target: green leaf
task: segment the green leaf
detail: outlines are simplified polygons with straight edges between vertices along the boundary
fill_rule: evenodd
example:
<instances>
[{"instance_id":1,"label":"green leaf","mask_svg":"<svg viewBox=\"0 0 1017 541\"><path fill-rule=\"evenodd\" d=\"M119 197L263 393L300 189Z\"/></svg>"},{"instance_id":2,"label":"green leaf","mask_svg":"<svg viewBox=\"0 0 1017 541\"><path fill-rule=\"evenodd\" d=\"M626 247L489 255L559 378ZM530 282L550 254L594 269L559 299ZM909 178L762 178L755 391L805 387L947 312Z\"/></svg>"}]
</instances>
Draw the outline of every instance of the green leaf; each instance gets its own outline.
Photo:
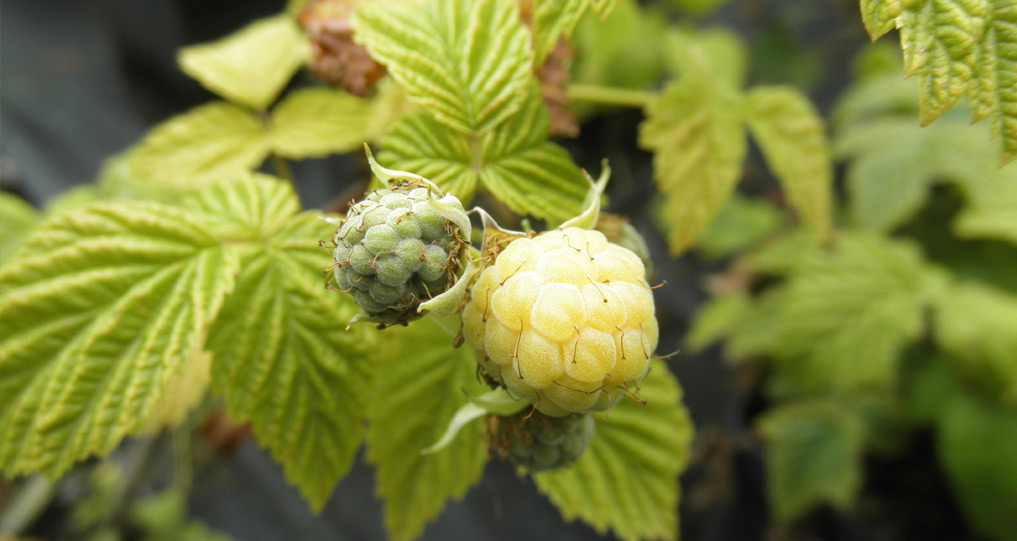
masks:
<instances>
[{"instance_id":1,"label":"green leaf","mask_svg":"<svg viewBox=\"0 0 1017 541\"><path fill-rule=\"evenodd\" d=\"M65 191L46 202L45 210L47 215L52 215L66 212L83 207L103 199L105 195L101 191L99 187L93 184L85 184L76 186Z\"/></svg>"},{"instance_id":2,"label":"green leaf","mask_svg":"<svg viewBox=\"0 0 1017 541\"><path fill-rule=\"evenodd\" d=\"M377 493L385 501L385 519L389 534L394 540L409 540L419 535L426 524L440 513L448 498L461 499L469 487L480 479L486 459L480 423L472 423L464 427L447 447L433 454L421 455L423 449L439 439L457 410L468 401L467 396L481 396L488 388L477 381L475 360L470 348L452 349L452 338L429 319L423 319L406 328L390 328L384 332L390 334L384 354L377 362L374 398L369 406L368 457L377 467Z\"/></svg>"},{"instance_id":3,"label":"green leaf","mask_svg":"<svg viewBox=\"0 0 1017 541\"><path fill-rule=\"evenodd\" d=\"M323 88L312 88L292 92L274 109L269 119L269 131L274 150L280 155L289 158L300 159L310 157L322 157L329 154L346 152L359 149L369 137L366 129L371 111L368 101L340 91Z\"/></svg>"},{"instance_id":4,"label":"green leaf","mask_svg":"<svg viewBox=\"0 0 1017 541\"><path fill-rule=\"evenodd\" d=\"M960 180L959 185L966 198L966 205L954 219L953 228L958 235L964 237L986 237L1009 241L1013 244L1017 244L1017 164L1008 164L1000 169L988 171L981 175L968 175Z\"/></svg>"},{"instance_id":5,"label":"green leaf","mask_svg":"<svg viewBox=\"0 0 1017 541\"><path fill-rule=\"evenodd\" d=\"M741 40L735 33L723 28L698 29L684 28L668 28L665 34L666 47L663 52L666 63L670 71L677 76L696 76L716 78L724 83L740 89L743 85L747 72L748 55Z\"/></svg>"},{"instance_id":6,"label":"green leaf","mask_svg":"<svg viewBox=\"0 0 1017 541\"><path fill-rule=\"evenodd\" d=\"M372 57L385 64L392 75L407 91L410 98L427 108L438 120L463 133L481 133L492 129L519 109L532 74L533 55L527 30L520 21L516 3L493 0L436 0L418 4L380 3L362 4L354 15L353 22L357 42L367 47Z\"/></svg>"},{"instance_id":7,"label":"green leaf","mask_svg":"<svg viewBox=\"0 0 1017 541\"><path fill-rule=\"evenodd\" d=\"M590 4L592 0L537 0L533 9L531 25L534 51L534 65L539 66L543 64L547 57L557 44L560 39L569 37L579 20Z\"/></svg>"},{"instance_id":8,"label":"green leaf","mask_svg":"<svg viewBox=\"0 0 1017 541\"><path fill-rule=\"evenodd\" d=\"M620 539L677 539L679 487L676 478L686 465L694 429L685 407L681 404L681 389L664 362L653 359L649 373L639 387L639 393L646 402L643 406L626 398L610 411L607 419L597 418L595 435L584 455L567 469L538 473L533 476L536 485L559 509L566 520L581 519L603 535L610 529Z\"/></svg>"},{"instance_id":9,"label":"green leaf","mask_svg":"<svg viewBox=\"0 0 1017 541\"><path fill-rule=\"evenodd\" d=\"M619 3L619 0L591 0L591 6L594 12L602 19L608 17Z\"/></svg>"},{"instance_id":10,"label":"green leaf","mask_svg":"<svg viewBox=\"0 0 1017 541\"><path fill-rule=\"evenodd\" d=\"M752 308L751 300L745 293L735 292L712 297L697 310L688 332L685 337L685 342L691 353L696 353L702 351L715 342L729 336L739 323Z\"/></svg>"},{"instance_id":11,"label":"green leaf","mask_svg":"<svg viewBox=\"0 0 1017 541\"><path fill-rule=\"evenodd\" d=\"M719 258L728 256L748 248L773 234L784 222L784 214L771 204L761 199L750 199L735 192L722 209L714 222L710 224L696 240L696 248L708 258ZM667 215L656 216L659 227L667 229ZM656 207L663 210L663 205Z\"/></svg>"},{"instance_id":12,"label":"green leaf","mask_svg":"<svg viewBox=\"0 0 1017 541\"><path fill-rule=\"evenodd\" d=\"M767 486L770 502L778 521L789 521L799 517L819 504L826 503L845 509L852 505L861 486L861 457L865 435L863 423L839 403L831 401L812 401L783 405L770 411L760 420L759 429L766 443Z\"/></svg>"},{"instance_id":13,"label":"green leaf","mask_svg":"<svg viewBox=\"0 0 1017 541\"><path fill-rule=\"evenodd\" d=\"M549 117L538 93L531 90L521 111L493 131L478 138L460 135L429 117L426 113L408 117L396 124L383 140L384 151L378 157L390 167L414 172L433 181L442 189L468 203L480 184L518 214L529 214L543 219L564 220L580 213L589 184L565 150L547 140Z\"/></svg>"},{"instance_id":14,"label":"green leaf","mask_svg":"<svg viewBox=\"0 0 1017 541\"><path fill-rule=\"evenodd\" d=\"M988 117L993 136L1000 138L999 153L1001 162L1005 163L1017 157L1017 6L1010 0L918 0L904 4L893 0L861 0L863 19L871 36L875 39L895 26L899 29L905 67L909 75L917 75L919 86L919 100L922 124L927 125L954 105L961 96L966 94L972 107L972 120L976 121Z\"/></svg>"},{"instance_id":15,"label":"green leaf","mask_svg":"<svg viewBox=\"0 0 1017 541\"><path fill-rule=\"evenodd\" d=\"M745 134L736 112L737 90L713 79L699 76L688 76L670 84L646 109L647 118L640 128L639 145L654 152L654 171L658 189L666 195L666 217L673 226L667 233L671 254L676 256L691 246L699 235L713 220L729 198L739 177L746 150Z\"/></svg>"},{"instance_id":16,"label":"green leaf","mask_svg":"<svg viewBox=\"0 0 1017 541\"><path fill-rule=\"evenodd\" d=\"M748 92L746 103L748 114L748 124L770 168L778 178L791 204L798 212L803 222L811 226L820 238L825 238L829 235L831 224L832 163L822 120L806 97L796 90L788 87L757 87Z\"/></svg>"},{"instance_id":17,"label":"green leaf","mask_svg":"<svg viewBox=\"0 0 1017 541\"><path fill-rule=\"evenodd\" d=\"M0 216L2 220L0 224L0 264L6 264L11 261L18 247L24 240L37 226L42 217L36 209L20 198L6 192L0 192Z\"/></svg>"},{"instance_id":18,"label":"green leaf","mask_svg":"<svg viewBox=\"0 0 1017 541\"><path fill-rule=\"evenodd\" d=\"M213 389L224 396L229 413L240 422L250 422L256 437L282 465L287 479L297 487L315 510L320 511L339 479L347 472L360 445L369 383L367 330L343 331L356 309L343 296L325 289L322 272L332 261L317 240L329 237L334 227L314 213L297 214L300 205L290 185L264 176L250 176L216 184L185 204L201 214L224 216L231 222L219 230L227 238L250 241L242 245L241 269L234 293L228 296L209 336L207 347L213 352Z\"/></svg>"},{"instance_id":19,"label":"green leaf","mask_svg":"<svg viewBox=\"0 0 1017 541\"><path fill-rule=\"evenodd\" d=\"M989 389L1003 401L1017 407L1017 365L1014 361L1014 356L1017 351L1017 297L1002 290L973 283L962 283L951 286L935 299L934 337L942 349L949 353L951 363L965 375Z\"/></svg>"},{"instance_id":20,"label":"green leaf","mask_svg":"<svg viewBox=\"0 0 1017 541\"><path fill-rule=\"evenodd\" d=\"M651 10L645 10L634 0L620 0L615 8L606 19L601 19L590 9L574 29L571 41L577 51L583 52L573 60L571 67L571 79L574 83L643 90L658 83L664 71L664 53L668 45L659 37L667 27L667 20L661 13ZM571 107L584 105L575 102ZM617 69L622 65L626 69Z\"/></svg>"},{"instance_id":21,"label":"green leaf","mask_svg":"<svg viewBox=\"0 0 1017 541\"><path fill-rule=\"evenodd\" d=\"M142 428L168 379L204 339L239 266L235 249L221 246L204 219L182 210L150 202L98 204L59 215L46 222L24 245L24 258L0 271L0 328L0 468L9 475L39 471L52 478L61 475L73 462L94 453L108 453L126 435Z\"/></svg>"},{"instance_id":22,"label":"green leaf","mask_svg":"<svg viewBox=\"0 0 1017 541\"><path fill-rule=\"evenodd\" d=\"M834 149L839 156L854 158L847 171L847 189L850 196L850 210L853 223L869 229L890 230L910 219L926 200L929 188L935 181L953 181L970 188L969 201L977 201L984 207L1006 206L1006 186L990 180L1017 171L1011 166L997 172L993 151L985 146L980 126L971 126L958 115L948 115L933 126L921 128L908 117L881 117L855 122L839 133L835 139Z\"/></svg>"},{"instance_id":23,"label":"green leaf","mask_svg":"<svg viewBox=\"0 0 1017 541\"><path fill-rule=\"evenodd\" d=\"M260 111L268 107L302 64L311 56L309 43L292 17L284 14L257 21L222 39L212 43L192 46L182 49L178 56L178 62L182 70L211 91L233 102Z\"/></svg>"},{"instance_id":24,"label":"green leaf","mask_svg":"<svg viewBox=\"0 0 1017 541\"><path fill-rule=\"evenodd\" d=\"M134 181L150 183L162 188L165 184L182 187L199 187L216 180L254 169L263 162L269 152L269 140L262 122L249 112L236 106L221 102L214 102L196 108L156 126L129 154L125 175Z\"/></svg>"},{"instance_id":25,"label":"green leaf","mask_svg":"<svg viewBox=\"0 0 1017 541\"><path fill-rule=\"evenodd\" d=\"M1017 411L997 407L971 396L960 395L952 400L938 426L937 448L939 459L948 476L958 503L975 529L990 539L1017 540L1017 460Z\"/></svg>"},{"instance_id":26,"label":"green leaf","mask_svg":"<svg viewBox=\"0 0 1017 541\"><path fill-rule=\"evenodd\" d=\"M923 326L923 305L936 288L936 277L925 267L920 253L914 245L873 235L840 234L834 253L818 253L807 260L791 274L784 290L783 303L779 317L779 341L777 352L784 360L783 368L805 387L814 389L876 387L888 386L895 381L898 355L902 347L919 336Z\"/></svg>"}]
</instances>

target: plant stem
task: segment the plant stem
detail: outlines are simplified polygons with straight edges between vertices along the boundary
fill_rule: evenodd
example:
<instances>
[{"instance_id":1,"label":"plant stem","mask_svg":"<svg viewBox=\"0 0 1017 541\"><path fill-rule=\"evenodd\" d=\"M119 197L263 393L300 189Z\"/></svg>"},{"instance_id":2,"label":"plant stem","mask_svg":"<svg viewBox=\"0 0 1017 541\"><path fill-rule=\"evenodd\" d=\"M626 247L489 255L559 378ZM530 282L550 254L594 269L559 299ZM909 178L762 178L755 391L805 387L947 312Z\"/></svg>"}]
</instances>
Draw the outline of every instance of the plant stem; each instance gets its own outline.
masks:
<instances>
[{"instance_id":1,"label":"plant stem","mask_svg":"<svg viewBox=\"0 0 1017 541\"><path fill-rule=\"evenodd\" d=\"M56 492L56 485L48 481L40 475L35 475L28 479L18 491L4 512L0 516L0 539L7 535L11 535L16 537L34 522L50 503Z\"/></svg>"},{"instance_id":2,"label":"plant stem","mask_svg":"<svg viewBox=\"0 0 1017 541\"><path fill-rule=\"evenodd\" d=\"M608 105L642 108L656 98L657 94L653 92L615 88L592 85L582 85L577 84L568 86L568 96L570 100L593 102Z\"/></svg>"},{"instance_id":3,"label":"plant stem","mask_svg":"<svg viewBox=\"0 0 1017 541\"><path fill-rule=\"evenodd\" d=\"M277 175L278 176L286 180L291 184L293 184L293 177L290 169L285 160L277 154L273 152L271 155L271 161L274 169Z\"/></svg>"}]
</instances>

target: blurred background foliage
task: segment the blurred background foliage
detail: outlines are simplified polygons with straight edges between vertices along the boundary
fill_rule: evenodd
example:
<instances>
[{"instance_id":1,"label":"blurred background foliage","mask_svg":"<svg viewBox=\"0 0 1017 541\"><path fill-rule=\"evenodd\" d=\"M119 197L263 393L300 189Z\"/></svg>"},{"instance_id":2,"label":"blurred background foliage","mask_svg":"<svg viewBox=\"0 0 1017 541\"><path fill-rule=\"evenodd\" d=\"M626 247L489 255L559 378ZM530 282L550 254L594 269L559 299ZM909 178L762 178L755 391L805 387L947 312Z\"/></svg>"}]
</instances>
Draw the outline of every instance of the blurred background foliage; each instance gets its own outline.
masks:
<instances>
[{"instance_id":1,"label":"blurred background foliage","mask_svg":"<svg viewBox=\"0 0 1017 541\"><path fill-rule=\"evenodd\" d=\"M664 288L657 291L662 353L682 349L667 361L680 379L697 431L691 465L682 478L681 537L688 540L781 539L1017 539L1017 175L1017 165L1000 166L985 123L970 125L962 106L921 129L915 80L904 78L899 49L891 37L870 45L855 2L680 0L641 2L624 0L603 23L588 14L572 34L571 83L650 92L690 72L687 50L708 50L709 68L738 90L785 84L805 92L824 119L834 168L833 230L827 247L819 247L800 225L758 145L749 142L745 162L737 164L738 189L682 257L671 258L667 238L675 223L654 188L652 155L636 146L643 114L635 109L574 102L580 135L559 141L582 167L595 171L605 156L614 168L609 211L629 216L645 238ZM123 190L116 163L104 161L139 140L150 126L209 99L175 67L177 48L223 36L252 20L281 11L278 2L63 1L56 8L23 2L3 2L2 188L51 213L88 201L92 190ZM48 501L29 535L86 539L221 539L224 531L239 539L384 538L379 501L363 497L374 490L371 469L361 459L319 516L313 516L262 450L214 411L202 423L146 443L132 442L106 460L84 463L56 487L33 479L0 485L5 520L24 494ZM423 538L595 537L587 526L566 523L505 465L490 463L482 483L425 530ZM311 208L363 186L364 164L356 158L336 156L293 163L296 190ZM0 262L41 217L30 205L3 197ZM64 191L102 176L105 183Z\"/></svg>"}]
</instances>

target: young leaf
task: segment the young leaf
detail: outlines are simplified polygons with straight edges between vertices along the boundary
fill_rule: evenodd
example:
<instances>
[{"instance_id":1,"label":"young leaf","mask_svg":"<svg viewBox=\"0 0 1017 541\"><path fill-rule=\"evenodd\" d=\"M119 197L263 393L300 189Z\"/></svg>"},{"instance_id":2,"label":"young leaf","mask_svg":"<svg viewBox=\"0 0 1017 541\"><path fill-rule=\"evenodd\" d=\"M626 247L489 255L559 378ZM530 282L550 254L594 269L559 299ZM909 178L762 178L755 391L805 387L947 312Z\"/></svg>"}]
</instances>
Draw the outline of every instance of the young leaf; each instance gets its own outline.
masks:
<instances>
[{"instance_id":1,"label":"young leaf","mask_svg":"<svg viewBox=\"0 0 1017 541\"><path fill-rule=\"evenodd\" d=\"M1017 350L1017 297L1004 291L974 283L952 285L935 299L934 337L939 345L948 353L954 366L971 379L979 381L982 385L991 389L1006 403L1017 406L1017 365L1014 361L1014 355Z\"/></svg>"},{"instance_id":2,"label":"young leaf","mask_svg":"<svg viewBox=\"0 0 1017 541\"><path fill-rule=\"evenodd\" d=\"M803 386L814 389L851 388L890 385L895 379L898 354L902 347L921 333L923 306L936 287L936 277L926 269L916 246L873 235L859 234L842 234L833 253L817 253L792 273L784 290L783 305L779 317L779 346L776 351L786 362L787 372L797 377Z\"/></svg>"},{"instance_id":3,"label":"young leaf","mask_svg":"<svg viewBox=\"0 0 1017 541\"><path fill-rule=\"evenodd\" d=\"M356 310L343 302L344 297L324 289L321 271L332 261L316 242L329 237L334 227L314 213L296 214L300 205L290 185L260 175L214 185L185 204L200 214L225 216L234 223L220 230L222 235L251 242L241 246L241 269L234 294L228 296L206 342L213 355L213 390L225 396L228 412L240 422L250 422L256 437L282 465L287 479L297 487L315 510L321 510L339 479L347 472L362 441L362 423L370 380L366 351L368 344L364 329L346 333L343 329Z\"/></svg>"},{"instance_id":4,"label":"young leaf","mask_svg":"<svg viewBox=\"0 0 1017 541\"><path fill-rule=\"evenodd\" d=\"M269 120L269 131L274 150L281 156L298 159L310 157L320 157L333 153L346 152L359 149L369 137L365 130L369 120L370 110L368 101L344 92L323 88L312 88L292 92L273 110Z\"/></svg>"},{"instance_id":5,"label":"young leaf","mask_svg":"<svg viewBox=\"0 0 1017 541\"><path fill-rule=\"evenodd\" d=\"M548 113L536 91L531 91L519 112L494 130L477 138L458 134L424 114L411 116L396 124L383 140L384 151L380 156L382 161L397 169L414 171L466 202L471 200L479 183L518 214L527 214L546 219L563 220L578 214L589 186L582 173L565 150L547 140L549 121Z\"/></svg>"},{"instance_id":6,"label":"young leaf","mask_svg":"<svg viewBox=\"0 0 1017 541\"><path fill-rule=\"evenodd\" d=\"M0 264L8 264L19 246L30 232L34 230L41 219L40 213L33 207L18 197L6 192L0 192L0 217L2 217L2 224L0 224Z\"/></svg>"},{"instance_id":7,"label":"young leaf","mask_svg":"<svg viewBox=\"0 0 1017 541\"><path fill-rule=\"evenodd\" d=\"M778 521L794 520L820 503L829 503L842 508L851 506L861 486L861 456L864 440L864 424L841 404L830 401L810 401L781 406L768 412L760 421L759 429L766 443L767 481L770 502Z\"/></svg>"},{"instance_id":8,"label":"young leaf","mask_svg":"<svg viewBox=\"0 0 1017 541\"><path fill-rule=\"evenodd\" d=\"M609 529L621 539L677 539L679 487L676 479L687 463L689 445L693 435L693 426L686 410L682 404L680 387L663 362L654 359L649 373L639 387L639 395L646 400L645 406L625 399L611 410L607 419L597 418L595 435L584 455L569 468L535 474L533 478L538 487L559 509L566 520L582 519L604 535Z\"/></svg>"},{"instance_id":9,"label":"young leaf","mask_svg":"<svg viewBox=\"0 0 1017 541\"><path fill-rule=\"evenodd\" d=\"M1001 162L1005 163L1017 157L1017 7L1009 0L952 1L920 0L904 4L889 0L862 0L862 16L871 37L875 39L896 26L900 31L905 67L909 75L918 75L921 123L927 125L953 106L959 97L966 94L972 107L972 120L977 121L988 116L993 137L999 137Z\"/></svg>"},{"instance_id":10,"label":"young leaf","mask_svg":"<svg viewBox=\"0 0 1017 541\"><path fill-rule=\"evenodd\" d=\"M704 76L690 75L670 84L657 99L646 108L647 117L640 129L640 146L654 152L654 168L658 189L666 195L666 216L673 225L667 235L672 255L678 255L690 247L727 201L741 173L741 167L746 151L746 142L741 123L736 113L737 90L729 85Z\"/></svg>"},{"instance_id":11,"label":"young leaf","mask_svg":"<svg viewBox=\"0 0 1017 541\"><path fill-rule=\"evenodd\" d=\"M129 154L126 176L152 184L197 187L206 183L253 169L263 162L269 151L269 140L264 126L253 114L241 108L222 102L214 102L196 108L156 126Z\"/></svg>"},{"instance_id":12,"label":"young leaf","mask_svg":"<svg viewBox=\"0 0 1017 541\"><path fill-rule=\"evenodd\" d=\"M256 110L264 110L269 106L296 71L310 57L310 45L293 18L284 14L255 22L235 33L213 43L192 46L182 49L178 56L178 62L182 70L211 91L231 101Z\"/></svg>"},{"instance_id":13,"label":"young leaf","mask_svg":"<svg viewBox=\"0 0 1017 541\"><path fill-rule=\"evenodd\" d=\"M821 238L826 238L830 230L830 208L832 185L832 163L822 120L809 101L796 90L785 87L757 87L748 92L746 99L749 127L761 149L770 168L778 178L791 204L798 212L803 222L811 226Z\"/></svg>"},{"instance_id":14,"label":"young leaf","mask_svg":"<svg viewBox=\"0 0 1017 541\"><path fill-rule=\"evenodd\" d=\"M423 455L421 451L439 439L459 407L468 402L468 396L479 396L489 389L477 381L475 360L469 348L453 349L451 337L429 319L423 319L404 329L387 329L390 344L377 363L374 397L369 407L368 457L377 467L377 493L385 500L385 519L389 534L396 541L410 540L417 536L428 522L440 513L449 498L459 499L481 476L485 460L481 422L465 425L449 445L434 453Z\"/></svg>"},{"instance_id":15,"label":"young leaf","mask_svg":"<svg viewBox=\"0 0 1017 541\"><path fill-rule=\"evenodd\" d=\"M592 0L539 0L534 3L532 18L532 37L534 52L534 65L541 66L560 39L569 37L579 20L590 4Z\"/></svg>"},{"instance_id":16,"label":"young leaf","mask_svg":"<svg viewBox=\"0 0 1017 541\"><path fill-rule=\"evenodd\" d=\"M939 458L953 488L953 494L975 529L988 538L1007 540L1017 539L1017 460L1017 412L989 404L978 398L958 393L955 399L950 401L938 426L937 450Z\"/></svg>"},{"instance_id":17,"label":"young leaf","mask_svg":"<svg viewBox=\"0 0 1017 541\"><path fill-rule=\"evenodd\" d=\"M359 6L353 20L356 41L367 47L372 56L387 67L392 76L406 89L411 99L426 107L441 122L465 134L486 132L496 126L519 109L532 76L533 56L527 31L520 21L516 3L493 0L435 0L418 4L370 3Z\"/></svg>"},{"instance_id":18,"label":"young leaf","mask_svg":"<svg viewBox=\"0 0 1017 541\"><path fill-rule=\"evenodd\" d=\"M232 283L239 264L235 249L221 246L204 219L185 211L159 204L132 202L100 204L54 216L29 238L18 261L0 271L0 328L0 469L10 475L39 471L52 478L61 475L73 462L94 453L107 453L126 435L141 429L169 377L185 362L194 345L202 342Z\"/></svg>"}]
</instances>

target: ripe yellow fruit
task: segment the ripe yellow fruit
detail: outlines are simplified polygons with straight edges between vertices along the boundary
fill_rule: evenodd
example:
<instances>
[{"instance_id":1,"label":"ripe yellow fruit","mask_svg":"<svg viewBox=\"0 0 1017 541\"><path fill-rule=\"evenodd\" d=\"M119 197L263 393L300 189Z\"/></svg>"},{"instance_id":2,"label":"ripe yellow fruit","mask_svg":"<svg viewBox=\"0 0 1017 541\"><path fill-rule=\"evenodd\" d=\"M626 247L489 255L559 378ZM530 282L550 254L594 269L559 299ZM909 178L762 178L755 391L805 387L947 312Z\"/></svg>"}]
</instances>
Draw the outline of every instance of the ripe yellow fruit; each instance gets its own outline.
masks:
<instances>
[{"instance_id":1,"label":"ripe yellow fruit","mask_svg":"<svg viewBox=\"0 0 1017 541\"><path fill-rule=\"evenodd\" d=\"M516 396L533 401L538 411L554 417L608 407L645 375L659 336L652 293L646 282L644 264L633 252L607 241L602 232L568 228L512 241L490 266L481 273L471 291L471 297L462 314L464 340L478 351L478 361L484 370Z\"/></svg>"}]
</instances>

